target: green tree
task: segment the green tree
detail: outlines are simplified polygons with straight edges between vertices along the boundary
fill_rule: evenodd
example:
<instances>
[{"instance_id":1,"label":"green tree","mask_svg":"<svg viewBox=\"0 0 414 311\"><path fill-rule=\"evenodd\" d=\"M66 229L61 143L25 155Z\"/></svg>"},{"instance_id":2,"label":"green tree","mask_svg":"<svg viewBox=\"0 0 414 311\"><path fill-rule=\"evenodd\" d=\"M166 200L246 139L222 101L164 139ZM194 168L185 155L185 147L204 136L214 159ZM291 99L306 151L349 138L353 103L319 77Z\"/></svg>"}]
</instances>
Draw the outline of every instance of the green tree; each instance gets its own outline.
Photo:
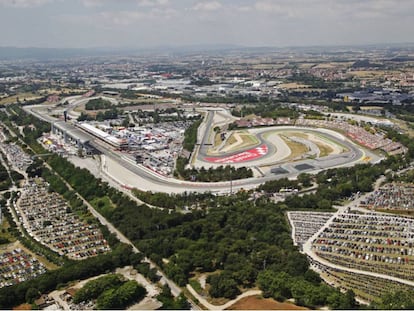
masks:
<instances>
[{"instance_id":1,"label":"green tree","mask_svg":"<svg viewBox=\"0 0 414 311\"><path fill-rule=\"evenodd\" d=\"M241 291L238 289L236 281L227 273L221 273L219 274L211 275L207 278L207 282L210 284L210 288L209 292L211 296L216 298L219 297L223 297L231 299L235 298Z\"/></svg>"},{"instance_id":2,"label":"green tree","mask_svg":"<svg viewBox=\"0 0 414 311\"><path fill-rule=\"evenodd\" d=\"M376 305L374 302L374 306L379 309L390 310L404 310L402 309L410 310L414 309L414 291L397 291L393 292L390 292L383 295L380 300Z\"/></svg>"},{"instance_id":3,"label":"green tree","mask_svg":"<svg viewBox=\"0 0 414 311\"><path fill-rule=\"evenodd\" d=\"M30 287L26 292L25 297L25 301L28 303L33 303L35 299L37 299L40 295L40 293L38 289L33 287Z\"/></svg>"},{"instance_id":4,"label":"green tree","mask_svg":"<svg viewBox=\"0 0 414 311\"><path fill-rule=\"evenodd\" d=\"M96 308L100 310L103 310L114 309L119 305L119 301L114 288L104 291L97 299L96 304Z\"/></svg>"},{"instance_id":5,"label":"green tree","mask_svg":"<svg viewBox=\"0 0 414 311\"><path fill-rule=\"evenodd\" d=\"M100 277L100 278L87 282L81 289L77 291L73 299L74 303L78 303L90 300L95 299L102 294L105 290L119 286L122 282L120 275L112 274L109 275Z\"/></svg>"}]
</instances>

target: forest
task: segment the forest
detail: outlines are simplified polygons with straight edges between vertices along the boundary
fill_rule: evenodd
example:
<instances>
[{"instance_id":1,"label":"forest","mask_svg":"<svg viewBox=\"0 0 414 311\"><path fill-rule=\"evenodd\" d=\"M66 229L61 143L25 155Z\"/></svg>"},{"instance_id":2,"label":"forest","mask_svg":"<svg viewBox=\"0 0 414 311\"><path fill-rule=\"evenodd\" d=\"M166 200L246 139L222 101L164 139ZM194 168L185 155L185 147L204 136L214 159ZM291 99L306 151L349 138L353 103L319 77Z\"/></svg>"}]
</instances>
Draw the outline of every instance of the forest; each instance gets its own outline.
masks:
<instances>
[{"instance_id":1,"label":"forest","mask_svg":"<svg viewBox=\"0 0 414 311\"><path fill-rule=\"evenodd\" d=\"M113 107L113 104L108 100L106 100L102 98L96 98L88 101L85 105L85 109L88 110L94 110L109 109Z\"/></svg>"},{"instance_id":2,"label":"forest","mask_svg":"<svg viewBox=\"0 0 414 311\"><path fill-rule=\"evenodd\" d=\"M126 281L121 275L113 274L109 274L87 282L79 291L78 289L72 301L76 304L96 299L96 307L98 310L119 309L124 309L132 303L136 303L143 299L147 293L145 289L134 280Z\"/></svg>"},{"instance_id":3,"label":"forest","mask_svg":"<svg viewBox=\"0 0 414 311\"><path fill-rule=\"evenodd\" d=\"M232 114L237 117L247 116L252 114L263 117L275 118L282 117L289 117L293 119L298 118L299 114L297 110L285 107L278 103L261 103L263 104L248 105L244 105L239 109L233 109Z\"/></svg>"},{"instance_id":4,"label":"forest","mask_svg":"<svg viewBox=\"0 0 414 311\"><path fill-rule=\"evenodd\" d=\"M202 121L202 119L196 121L185 131L183 145L184 149L190 152L192 152L194 148L197 141L197 136L198 128L200 125Z\"/></svg>"}]
</instances>

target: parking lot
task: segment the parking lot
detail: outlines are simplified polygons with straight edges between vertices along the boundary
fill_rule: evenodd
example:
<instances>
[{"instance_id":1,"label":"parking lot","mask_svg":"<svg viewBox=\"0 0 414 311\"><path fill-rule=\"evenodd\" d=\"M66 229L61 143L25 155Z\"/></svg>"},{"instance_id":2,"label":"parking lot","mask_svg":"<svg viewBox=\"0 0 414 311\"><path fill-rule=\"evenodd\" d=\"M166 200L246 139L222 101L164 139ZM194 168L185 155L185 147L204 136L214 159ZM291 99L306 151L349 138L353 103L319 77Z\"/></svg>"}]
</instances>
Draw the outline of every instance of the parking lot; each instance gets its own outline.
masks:
<instances>
[{"instance_id":1,"label":"parking lot","mask_svg":"<svg viewBox=\"0 0 414 311\"><path fill-rule=\"evenodd\" d=\"M312 248L317 255L337 265L396 277L407 280L414 280L414 219L406 217L388 215L373 213L366 214L344 213L335 216L331 224L319 234L312 244Z\"/></svg>"},{"instance_id":2,"label":"parking lot","mask_svg":"<svg viewBox=\"0 0 414 311\"><path fill-rule=\"evenodd\" d=\"M401 210L404 211L414 211L414 185L407 183L390 183L381 187L375 191L362 202L359 206L371 209Z\"/></svg>"},{"instance_id":3,"label":"parking lot","mask_svg":"<svg viewBox=\"0 0 414 311\"><path fill-rule=\"evenodd\" d=\"M287 213L290 224L292 228L292 237L295 245L302 245L317 232L321 229L324 224L333 216L333 213L315 212L303 212L299 211L291 212L293 211Z\"/></svg>"},{"instance_id":4,"label":"parking lot","mask_svg":"<svg viewBox=\"0 0 414 311\"><path fill-rule=\"evenodd\" d=\"M79 219L79 217L71 211L69 206L59 194L52 192L48 192L48 184L41 179L31 180L24 185L21 196L16 207L21 221L30 235L36 240L62 255L65 255L72 259L83 259L109 251L110 247L100 231L95 225L86 223Z\"/></svg>"},{"instance_id":5,"label":"parking lot","mask_svg":"<svg viewBox=\"0 0 414 311\"><path fill-rule=\"evenodd\" d=\"M17 242L9 245L5 248L0 249L0 288L17 284L34 278L46 272L46 267L42 263L19 247Z\"/></svg>"},{"instance_id":6,"label":"parking lot","mask_svg":"<svg viewBox=\"0 0 414 311\"><path fill-rule=\"evenodd\" d=\"M15 168L21 171L26 171L26 170L33 161L29 155L23 151L21 147L15 144L8 144L2 143L1 142L0 147L5 153L10 164Z\"/></svg>"}]
</instances>

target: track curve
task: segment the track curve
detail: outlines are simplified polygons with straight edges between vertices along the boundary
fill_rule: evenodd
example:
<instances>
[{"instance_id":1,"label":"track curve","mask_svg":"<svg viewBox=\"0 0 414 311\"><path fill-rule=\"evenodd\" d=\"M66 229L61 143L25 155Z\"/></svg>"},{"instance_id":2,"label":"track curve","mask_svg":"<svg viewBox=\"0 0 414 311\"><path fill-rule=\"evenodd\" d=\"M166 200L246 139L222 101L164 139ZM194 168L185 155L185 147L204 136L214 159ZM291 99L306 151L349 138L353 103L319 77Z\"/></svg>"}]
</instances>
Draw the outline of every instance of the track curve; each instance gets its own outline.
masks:
<instances>
[{"instance_id":1,"label":"track curve","mask_svg":"<svg viewBox=\"0 0 414 311\"><path fill-rule=\"evenodd\" d=\"M252 189L267 181L283 178L293 178L303 172L316 173L325 169L343 166L351 166L361 161L364 153L358 146L339 134L330 130L289 126L291 127L278 127L253 129L254 134L258 131L257 135L261 143L266 143L264 136L266 131L285 130L301 130L312 131L316 133L323 133L323 135L347 147L350 151L346 153L338 155L333 155L317 159L307 159L295 162L274 164L275 172L261 177L256 177L228 182L216 182L212 183L200 182L189 182L162 176L119 155L105 147L92 136L85 132L83 133L90 138L91 144L101 152L107 160L107 163L111 162L111 167L102 168L102 172L120 184L125 185L147 191L148 190L159 192L175 193L192 192L202 192L225 193L242 189ZM200 136L200 128L198 137L200 143L195 152L198 152L197 157L201 155L205 155L207 151L206 145L211 138L210 136L214 113L208 110L201 128L204 129L204 135ZM40 107L36 106L27 106L23 109L46 122L53 123L59 120L48 115L46 111ZM71 102L70 109L77 105L77 101ZM300 165L305 165L306 169L299 169ZM119 174L122 169L125 174ZM269 152L267 157L271 156ZM247 165L251 166L251 162Z\"/></svg>"}]
</instances>

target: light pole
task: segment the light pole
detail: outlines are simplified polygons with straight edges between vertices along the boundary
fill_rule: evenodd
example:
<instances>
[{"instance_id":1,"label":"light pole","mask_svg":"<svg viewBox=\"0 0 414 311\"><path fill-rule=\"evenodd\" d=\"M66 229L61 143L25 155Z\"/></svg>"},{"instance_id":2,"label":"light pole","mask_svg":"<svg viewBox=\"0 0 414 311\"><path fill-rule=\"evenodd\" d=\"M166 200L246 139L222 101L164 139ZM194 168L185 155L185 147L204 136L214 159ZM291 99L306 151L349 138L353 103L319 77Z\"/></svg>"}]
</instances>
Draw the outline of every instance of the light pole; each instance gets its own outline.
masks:
<instances>
[{"instance_id":1,"label":"light pole","mask_svg":"<svg viewBox=\"0 0 414 311\"><path fill-rule=\"evenodd\" d=\"M232 189L233 191L232 186L233 186L232 181L232 168L230 165L230 195L232 195Z\"/></svg>"}]
</instances>

